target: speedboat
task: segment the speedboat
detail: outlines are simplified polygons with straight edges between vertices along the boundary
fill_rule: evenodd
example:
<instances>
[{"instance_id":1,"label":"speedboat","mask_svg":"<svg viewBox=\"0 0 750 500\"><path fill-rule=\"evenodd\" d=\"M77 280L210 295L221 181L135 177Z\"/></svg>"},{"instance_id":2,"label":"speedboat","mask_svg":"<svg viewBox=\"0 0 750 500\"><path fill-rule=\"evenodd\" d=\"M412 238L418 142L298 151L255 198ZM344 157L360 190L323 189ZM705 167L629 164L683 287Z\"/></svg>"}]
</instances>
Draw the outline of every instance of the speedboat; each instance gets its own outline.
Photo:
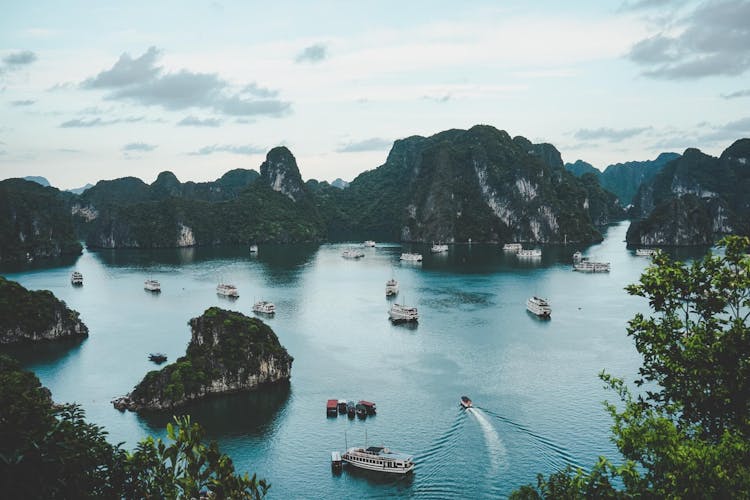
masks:
<instances>
[{"instance_id":1,"label":"speedboat","mask_svg":"<svg viewBox=\"0 0 750 500\"><path fill-rule=\"evenodd\" d=\"M461 396L460 401L461 406L464 408L469 408L473 407L472 400L466 396Z\"/></svg>"}]
</instances>

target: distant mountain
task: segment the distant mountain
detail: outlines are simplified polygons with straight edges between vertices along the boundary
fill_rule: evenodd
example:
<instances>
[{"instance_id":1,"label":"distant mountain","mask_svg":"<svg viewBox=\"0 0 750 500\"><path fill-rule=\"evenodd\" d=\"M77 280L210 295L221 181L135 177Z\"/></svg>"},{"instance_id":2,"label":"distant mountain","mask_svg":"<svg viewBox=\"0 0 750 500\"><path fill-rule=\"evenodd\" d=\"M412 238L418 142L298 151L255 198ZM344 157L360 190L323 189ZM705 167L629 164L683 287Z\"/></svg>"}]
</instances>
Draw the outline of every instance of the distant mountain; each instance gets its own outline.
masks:
<instances>
[{"instance_id":1,"label":"distant mountain","mask_svg":"<svg viewBox=\"0 0 750 500\"><path fill-rule=\"evenodd\" d=\"M734 143L717 158L707 155L696 149L689 149L680 157L669 162L650 180L642 184L634 199L633 214L641 219L632 223L626 238L629 244L669 246L708 245L724 234L750 234L750 139L741 139Z\"/></svg>"},{"instance_id":2,"label":"distant mountain","mask_svg":"<svg viewBox=\"0 0 750 500\"><path fill-rule=\"evenodd\" d=\"M81 194L88 189L94 186L92 185L94 184L87 183L86 185L78 188L75 188L66 190L66 191L71 193L80 195Z\"/></svg>"},{"instance_id":3,"label":"distant mountain","mask_svg":"<svg viewBox=\"0 0 750 500\"><path fill-rule=\"evenodd\" d=\"M51 184L49 182L45 177L39 176L26 176L22 179L29 181L34 182L41 185L42 186L46 187L50 187Z\"/></svg>"},{"instance_id":4,"label":"distant mountain","mask_svg":"<svg viewBox=\"0 0 750 500\"><path fill-rule=\"evenodd\" d=\"M350 183L341 179L342 178L336 178L330 185L333 187L340 189L345 189L350 186L349 185Z\"/></svg>"},{"instance_id":5,"label":"distant mountain","mask_svg":"<svg viewBox=\"0 0 750 500\"><path fill-rule=\"evenodd\" d=\"M588 173L594 174L599 180L602 186L616 195L623 206L631 204L634 196L641 184L656 175L666 163L681 156L676 153L661 153L655 160L635 161L610 165L602 172L586 162L581 160L564 165L567 170L579 177Z\"/></svg>"}]
</instances>

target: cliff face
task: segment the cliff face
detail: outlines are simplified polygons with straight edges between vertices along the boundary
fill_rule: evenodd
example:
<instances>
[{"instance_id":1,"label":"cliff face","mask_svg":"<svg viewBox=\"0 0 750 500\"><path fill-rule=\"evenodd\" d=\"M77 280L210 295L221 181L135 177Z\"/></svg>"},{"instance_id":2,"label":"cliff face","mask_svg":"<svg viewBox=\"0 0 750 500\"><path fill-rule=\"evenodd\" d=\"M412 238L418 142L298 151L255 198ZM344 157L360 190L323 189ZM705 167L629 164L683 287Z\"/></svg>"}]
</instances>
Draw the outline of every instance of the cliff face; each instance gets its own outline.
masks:
<instances>
[{"instance_id":1,"label":"cliff face","mask_svg":"<svg viewBox=\"0 0 750 500\"><path fill-rule=\"evenodd\" d=\"M711 245L719 236L727 234L747 234L750 230L750 139L741 139L730 146L719 159L703 153L696 149L687 149L682 157L669 163L650 181L643 184L635 197L633 211L641 219L631 224L626 239L629 244L668 246Z\"/></svg>"},{"instance_id":2,"label":"cliff face","mask_svg":"<svg viewBox=\"0 0 750 500\"><path fill-rule=\"evenodd\" d=\"M18 179L8 179L0 182L0 263L24 261L36 259L80 254L82 248L76 237L70 211L70 199L73 195L62 193L53 187L44 187L34 182Z\"/></svg>"},{"instance_id":3,"label":"cliff face","mask_svg":"<svg viewBox=\"0 0 750 500\"><path fill-rule=\"evenodd\" d=\"M29 291L19 284L0 277L0 344L4 344L71 339L82 339L88 337L88 329L79 318L79 313L68 308L65 303L59 300L49 291Z\"/></svg>"},{"instance_id":4,"label":"cliff face","mask_svg":"<svg viewBox=\"0 0 750 500\"><path fill-rule=\"evenodd\" d=\"M306 191L295 159L291 152L285 147L277 147L270 150L267 154L265 162L260 167L260 175L263 182L275 191L280 192L294 201L299 201L306 197Z\"/></svg>"},{"instance_id":5,"label":"cliff face","mask_svg":"<svg viewBox=\"0 0 750 500\"><path fill-rule=\"evenodd\" d=\"M211 307L201 316L190 320L192 335L185 356L160 370L149 372L130 394L113 402L118 409L129 409L133 411L170 409L213 394L251 390L262 384L288 381L291 375L292 358L281 344L273 330L260 320L247 317L239 313Z\"/></svg>"}]
</instances>

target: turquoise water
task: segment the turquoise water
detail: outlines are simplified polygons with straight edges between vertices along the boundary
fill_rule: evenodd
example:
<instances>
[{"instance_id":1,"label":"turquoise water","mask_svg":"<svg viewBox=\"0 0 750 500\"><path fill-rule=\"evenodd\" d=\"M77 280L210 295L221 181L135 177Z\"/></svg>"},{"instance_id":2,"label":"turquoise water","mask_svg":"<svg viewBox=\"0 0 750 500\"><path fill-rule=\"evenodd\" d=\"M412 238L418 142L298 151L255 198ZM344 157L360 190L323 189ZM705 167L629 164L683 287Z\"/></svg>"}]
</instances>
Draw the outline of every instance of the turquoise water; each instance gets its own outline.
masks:
<instances>
[{"instance_id":1,"label":"turquoise water","mask_svg":"<svg viewBox=\"0 0 750 500\"><path fill-rule=\"evenodd\" d=\"M638 279L648 260L625 248L626 223L610 226L604 243L583 249L585 255L612 262L612 273L588 275L571 272L572 247L546 249L541 263L522 263L491 245L452 246L448 255L429 255L429 247L389 244L365 249L366 257L355 262L341 258L343 243L318 246L261 246L256 257L243 248L86 252L75 260L52 263L52 267L5 270L4 275L32 289L48 289L77 311L90 329L90 338L78 345L51 345L12 350L51 389L54 400L81 403L90 420L107 428L112 442L131 447L147 434L163 436L168 415L139 416L114 410L109 400L128 392L154 365L146 359L149 352L165 352L171 362L184 353L190 334L187 321L214 305L249 314L254 300L272 300L278 308L275 317L267 320L294 359L291 384L248 394L212 398L184 410L204 425L240 470L254 471L272 483L271 498L331 498L335 496L443 498L487 498L504 496L520 485L535 481L536 472L550 473L567 465L590 467L599 455L618 456L609 438L610 421L601 402L616 397L603 389L597 375L602 369L632 379L641 361L624 329L635 312L647 310L645 300L628 296L622 288ZM348 469L338 476L330 470L330 452L365 443L382 445L415 455L415 474L397 479ZM384 294L385 281L393 275L401 282L398 301L419 307L420 321L417 327L393 325L386 319L389 303ZM330 398L375 400L379 414L364 421L325 417L325 403ZM552 321L539 321L525 311L525 299L534 294L549 298L553 309ZM214 290L220 279L238 285L240 298L232 301L218 297ZM398 263L401 251L422 250L426 260L420 265ZM163 293L156 295L143 291L143 280L151 277L161 281ZM74 269L84 273L85 286L71 288L68 277ZM457 402L464 393L477 405L473 411L462 410Z\"/></svg>"}]
</instances>

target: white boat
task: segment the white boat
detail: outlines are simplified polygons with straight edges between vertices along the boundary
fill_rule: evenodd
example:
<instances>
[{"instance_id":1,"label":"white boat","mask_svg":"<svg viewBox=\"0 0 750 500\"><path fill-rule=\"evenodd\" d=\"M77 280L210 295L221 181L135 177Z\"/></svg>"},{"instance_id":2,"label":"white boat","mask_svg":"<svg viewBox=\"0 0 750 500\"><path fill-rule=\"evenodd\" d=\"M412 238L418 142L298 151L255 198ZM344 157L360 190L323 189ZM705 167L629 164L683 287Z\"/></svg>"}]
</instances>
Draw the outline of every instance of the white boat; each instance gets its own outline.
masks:
<instances>
[{"instance_id":1,"label":"white boat","mask_svg":"<svg viewBox=\"0 0 750 500\"><path fill-rule=\"evenodd\" d=\"M363 258L365 255L363 251L352 248L347 248L349 249L345 249L342 253L342 258L352 259L356 259Z\"/></svg>"},{"instance_id":2,"label":"white boat","mask_svg":"<svg viewBox=\"0 0 750 500\"><path fill-rule=\"evenodd\" d=\"M547 300L536 296L533 296L527 300L526 305L527 310L532 313L541 318L551 318L551 308Z\"/></svg>"},{"instance_id":3,"label":"white boat","mask_svg":"<svg viewBox=\"0 0 750 500\"><path fill-rule=\"evenodd\" d=\"M144 289L148 291L157 292L161 292L160 283L158 280L148 279L144 281Z\"/></svg>"},{"instance_id":4,"label":"white boat","mask_svg":"<svg viewBox=\"0 0 750 500\"><path fill-rule=\"evenodd\" d=\"M522 250L522 244L520 243L508 243L503 245L503 251L506 252L517 253Z\"/></svg>"},{"instance_id":5,"label":"white boat","mask_svg":"<svg viewBox=\"0 0 750 500\"><path fill-rule=\"evenodd\" d=\"M266 301L257 301L253 306L252 310L256 313L271 315L271 314L275 314L275 306L273 303Z\"/></svg>"},{"instance_id":6,"label":"white boat","mask_svg":"<svg viewBox=\"0 0 750 500\"><path fill-rule=\"evenodd\" d=\"M610 263L598 262L586 260L582 260L581 262L574 264L573 269L574 271L590 273L599 273L610 272Z\"/></svg>"},{"instance_id":7,"label":"white boat","mask_svg":"<svg viewBox=\"0 0 750 500\"><path fill-rule=\"evenodd\" d=\"M650 257L657 253L657 249L640 248L635 250L637 251L635 252L636 256L643 256Z\"/></svg>"},{"instance_id":8,"label":"white boat","mask_svg":"<svg viewBox=\"0 0 750 500\"><path fill-rule=\"evenodd\" d=\"M518 251L517 256L522 259L537 259L542 257L542 251L539 249L531 249L525 250L523 249Z\"/></svg>"},{"instance_id":9,"label":"white boat","mask_svg":"<svg viewBox=\"0 0 750 500\"><path fill-rule=\"evenodd\" d=\"M363 244L366 247L374 247L376 246L376 242L372 240L365 240Z\"/></svg>"},{"instance_id":10,"label":"white boat","mask_svg":"<svg viewBox=\"0 0 750 500\"><path fill-rule=\"evenodd\" d=\"M417 253L402 253L400 257L401 262L402 261L411 262L421 262L423 258L421 254Z\"/></svg>"},{"instance_id":11,"label":"white boat","mask_svg":"<svg viewBox=\"0 0 750 500\"><path fill-rule=\"evenodd\" d=\"M431 248L431 253L440 253L447 252L448 250L448 245L446 244L433 244Z\"/></svg>"},{"instance_id":12,"label":"white boat","mask_svg":"<svg viewBox=\"0 0 750 500\"><path fill-rule=\"evenodd\" d=\"M578 263L585 259L580 251L576 251L573 255L573 261L574 263Z\"/></svg>"},{"instance_id":13,"label":"white boat","mask_svg":"<svg viewBox=\"0 0 750 500\"><path fill-rule=\"evenodd\" d=\"M411 472L414 468L413 456L396 452L384 447L370 447L366 448L356 447L351 447L341 457L344 462L348 464L359 468L382 472L400 474L405 474Z\"/></svg>"},{"instance_id":14,"label":"white boat","mask_svg":"<svg viewBox=\"0 0 750 500\"><path fill-rule=\"evenodd\" d=\"M385 287L385 291L386 297L391 296L395 296L397 293L398 295L399 287L398 283L395 279L391 278L386 283Z\"/></svg>"},{"instance_id":15,"label":"white boat","mask_svg":"<svg viewBox=\"0 0 750 500\"><path fill-rule=\"evenodd\" d=\"M255 244L254 244L249 247L249 252L252 253L258 253L258 246Z\"/></svg>"},{"instance_id":16,"label":"white boat","mask_svg":"<svg viewBox=\"0 0 750 500\"><path fill-rule=\"evenodd\" d=\"M83 274L77 271L74 271L71 275L71 283L72 285L81 286L83 285Z\"/></svg>"},{"instance_id":17,"label":"white boat","mask_svg":"<svg viewBox=\"0 0 750 500\"><path fill-rule=\"evenodd\" d=\"M418 322L418 311L416 307L408 307L400 304L394 303L391 307L389 311L389 316L392 322Z\"/></svg>"},{"instance_id":18,"label":"white boat","mask_svg":"<svg viewBox=\"0 0 750 500\"><path fill-rule=\"evenodd\" d=\"M235 298L239 296L236 286L230 284L220 283L217 287L216 291L218 295Z\"/></svg>"},{"instance_id":19,"label":"white boat","mask_svg":"<svg viewBox=\"0 0 750 500\"><path fill-rule=\"evenodd\" d=\"M460 401L460 403L462 407L467 409L472 407L473 405L472 400L467 396L461 396Z\"/></svg>"}]
</instances>

